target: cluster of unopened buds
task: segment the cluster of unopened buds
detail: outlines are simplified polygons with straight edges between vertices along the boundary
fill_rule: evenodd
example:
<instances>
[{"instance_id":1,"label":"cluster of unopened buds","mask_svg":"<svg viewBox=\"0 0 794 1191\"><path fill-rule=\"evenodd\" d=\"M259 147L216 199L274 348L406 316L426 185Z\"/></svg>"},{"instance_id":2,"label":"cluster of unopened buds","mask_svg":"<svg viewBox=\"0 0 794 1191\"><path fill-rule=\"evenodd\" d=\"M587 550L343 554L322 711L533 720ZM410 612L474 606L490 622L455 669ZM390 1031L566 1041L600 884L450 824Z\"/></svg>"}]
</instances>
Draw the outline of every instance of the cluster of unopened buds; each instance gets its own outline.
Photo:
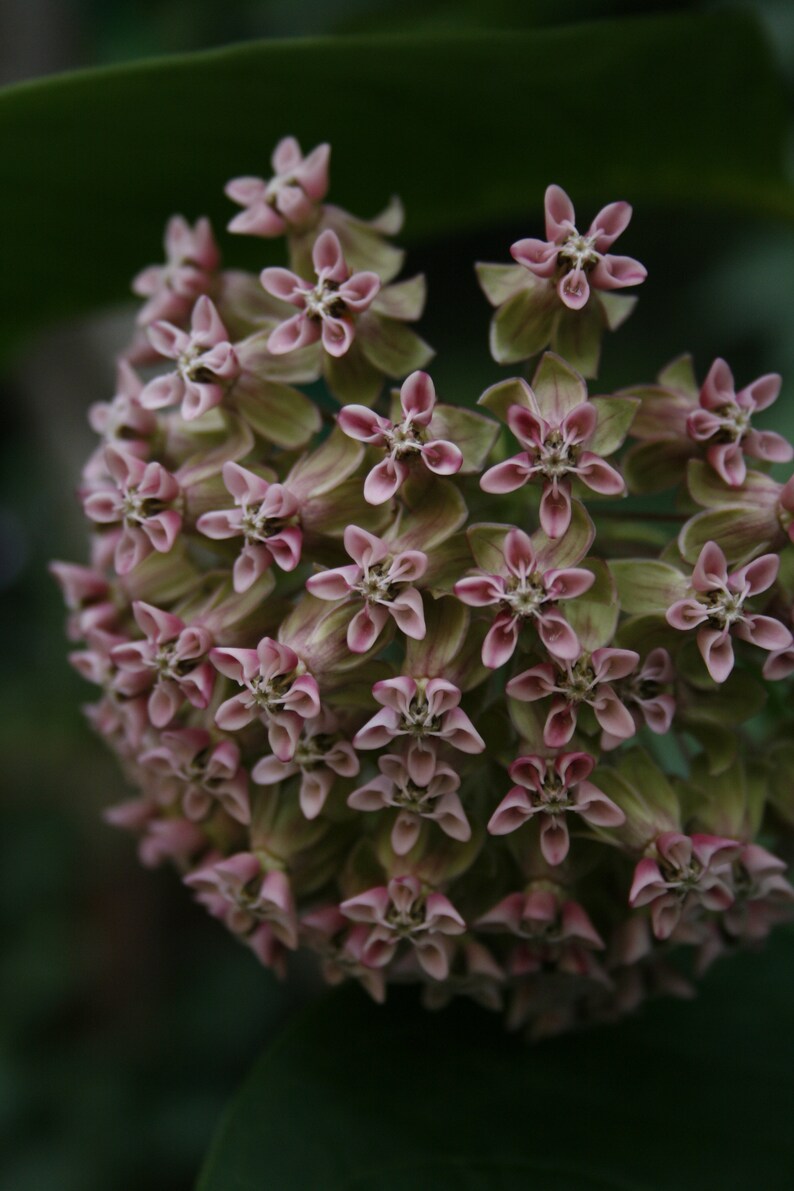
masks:
<instances>
[{"instance_id":1,"label":"cluster of unopened buds","mask_svg":"<svg viewBox=\"0 0 794 1191\"><path fill-rule=\"evenodd\" d=\"M134 339L118 366L117 394L88 414L101 441L86 467L79 496L93 528L90 565L52 564L68 605L73 665L101 691L87 716L118 756L136 796L109 809L108 820L137 834L144 864L173 863L196 898L276 973L299 946L314 949L331 984L351 977L382 1001L389 981L421 981L429 1006L464 993L536 1035L623 1014L654 993L691 994L691 980L721 954L763 939L794 903L785 868L794 826L794 760L785 679L794 672L794 485L769 474L794 456L787 440L753 422L777 397L781 379L769 374L737 390L728 364L717 359L699 384L689 357L674 360L653 383L591 396L602 337L629 315L645 268L610 251L632 215L627 202L610 203L582 233L567 194L555 185L546 191L546 237L513 244L514 263L476 266L493 314L490 349L500 364L535 359L527 374L439 401L427 366L433 353L412 328L426 300L422 276L395 282L403 256L388 240L401 227L398 203L369 223L327 203L329 146L307 154L289 137L276 146L271 179L236 178L226 192L240 207L231 232L286 241L289 268L265 267L259 276L224 269L208 220L168 222L165 265L145 269L132 286L145 300ZM317 400L300 387L325 382Z\"/></svg>"}]
</instances>

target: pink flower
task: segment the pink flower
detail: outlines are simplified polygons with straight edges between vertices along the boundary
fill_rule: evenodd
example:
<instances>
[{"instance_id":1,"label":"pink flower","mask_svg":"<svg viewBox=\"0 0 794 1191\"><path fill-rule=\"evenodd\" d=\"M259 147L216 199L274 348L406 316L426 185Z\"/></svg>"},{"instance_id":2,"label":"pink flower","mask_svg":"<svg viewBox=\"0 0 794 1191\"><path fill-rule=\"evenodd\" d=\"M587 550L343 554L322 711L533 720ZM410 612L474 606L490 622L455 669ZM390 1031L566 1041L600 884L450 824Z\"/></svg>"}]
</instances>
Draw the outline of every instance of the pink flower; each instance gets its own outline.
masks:
<instances>
[{"instance_id":1,"label":"pink flower","mask_svg":"<svg viewBox=\"0 0 794 1191\"><path fill-rule=\"evenodd\" d=\"M225 194L245 209L229 222L228 231L271 238L287 231L304 228L317 217L318 205L326 195L329 184L328 172L330 149L329 144L320 144L304 158L298 141L291 136L279 141L270 160L275 174L268 182L255 177L240 177L232 180L225 186Z\"/></svg>"},{"instance_id":2,"label":"pink flower","mask_svg":"<svg viewBox=\"0 0 794 1191\"><path fill-rule=\"evenodd\" d=\"M408 747L400 754L386 754L378 758L380 774L350 794L347 800L349 806L356 810L370 812L393 807L399 811L391 833L392 848L399 857L408 853L417 841L423 819L436 822L443 832L452 838L464 842L471 838L471 829L457 792L460 785L460 776L430 749L419 752Z\"/></svg>"},{"instance_id":3,"label":"pink flower","mask_svg":"<svg viewBox=\"0 0 794 1191\"><path fill-rule=\"evenodd\" d=\"M262 922L267 922L277 939L291 950L297 946L297 914L288 878L284 872L275 869L263 874L261 861L255 854L243 852L190 873L184 878L185 884L200 893L217 893L231 908L232 913L225 920L230 929L241 934L247 934Z\"/></svg>"},{"instance_id":4,"label":"pink flower","mask_svg":"<svg viewBox=\"0 0 794 1191\"><path fill-rule=\"evenodd\" d=\"M84 638L93 629L111 630L115 627L120 611L113 601L109 583L99 571L77 564L55 561L50 563L48 569L60 586L66 606L70 614L67 623L67 634L70 640L76 641Z\"/></svg>"},{"instance_id":5,"label":"pink flower","mask_svg":"<svg viewBox=\"0 0 794 1191\"><path fill-rule=\"evenodd\" d=\"M141 764L160 776L167 793L175 783L184 814L190 821L198 821L207 817L216 801L235 820L246 825L250 823L247 774L240 762L240 752L236 744L228 740L214 741L207 730L196 728L180 728L162 732L159 745L141 754Z\"/></svg>"},{"instance_id":6,"label":"pink flower","mask_svg":"<svg viewBox=\"0 0 794 1191\"><path fill-rule=\"evenodd\" d=\"M426 631L421 593L412 584L423 576L427 565L427 556L419 549L392 553L385 541L352 524L346 528L344 535L345 548L356 565L326 570L312 576L306 581L306 588L313 596L325 600L363 600L365 606L352 617L347 632L348 648L355 653L365 653L374 645L391 615L401 632L412 638L423 639Z\"/></svg>"},{"instance_id":7,"label":"pink flower","mask_svg":"<svg viewBox=\"0 0 794 1191\"><path fill-rule=\"evenodd\" d=\"M341 357L348 351L355 337L355 316L368 309L380 290L381 282L377 274L372 272L351 273L344 258L339 240L334 231L326 230L319 235L311 252L317 280L314 285L284 268L267 268L261 272L261 282L267 292L297 307L300 312L275 327L268 339L268 350L274 355L284 354L322 340L323 349L333 357Z\"/></svg>"},{"instance_id":8,"label":"pink flower","mask_svg":"<svg viewBox=\"0 0 794 1191\"><path fill-rule=\"evenodd\" d=\"M301 809L307 819L314 819L320 814L337 776L352 777L358 774L360 766L352 745L339 734L336 718L324 709L319 716L303 721L302 730L291 761L283 761L274 755L262 757L253 767L251 777L258 785L273 785L299 773L301 777L299 797Z\"/></svg>"},{"instance_id":9,"label":"pink flower","mask_svg":"<svg viewBox=\"0 0 794 1191\"><path fill-rule=\"evenodd\" d=\"M571 309L579 310L587 303L591 289L611 290L639 284L648 276L645 268L633 258L611 255L607 250L628 225L633 210L627 202L612 203L602 209L594 219L586 234L579 233L575 225L575 213L570 198L559 186L550 185L545 192L546 241L522 238L511 246L511 256L538 278L556 278L557 291L562 302Z\"/></svg>"},{"instance_id":10,"label":"pink flower","mask_svg":"<svg viewBox=\"0 0 794 1191\"><path fill-rule=\"evenodd\" d=\"M407 735L411 738L411 746L417 753L424 754L425 764L430 765L429 755L434 754L430 744L432 738L445 742L465 753L479 753L485 749L485 744L468 717L459 706L461 692L458 687L442 678L415 678L405 676L376 682L372 689L373 696L384 707L360 729L353 741L354 748L368 749L380 748L398 736Z\"/></svg>"},{"instance_id":11,"label":"pink flower","mask_svg":"<svg viewBox=\"0 0 794 1191\"><path fill-rule=\"evenodd\" d=\"M536 814L540 819L540 846L544 857L549 864L556 865L564 860L569 850L569 834L565 819L567 813L578 813L587 823L603 827L621 826L625 821L625 813L597 787L587 780L595 765L595 759L585 753L561 753L551 760L535 755L520 757L509 768L510 775L518 784L511 789L499 805L488 823L488 831L495 835L503 835L515 831Z\"/></svg>"},{"instance_id":12,"label":"pink flower","mask_svg":"<svg viewBox=\"0 0 794 1191\"><path fill-rule=\"evenodd\" d=\"M92 456L83 473L89 480L98 473L104 457L103 447L111 443L121 446L126 451L143 459L149 458L150 440L157 428L157 416L142 406L140 396L144 386L137 374L127 361L121 359L117 365L116 393L110 402L96 402L89 407L88 418L90 426L102 439L103 443Z\"/></svg>"},{"instance_id":13,"label":"pink flower","mask_svg":"<svg viewBox=\"0 0 794 1191\"><path fill-rule=\"evenodd\" d=\"M666 619L671 626L682 631L698 628L697 644L711 677L718 683L724 682L733 669L734 661L731 633L766 650L777 651L786 649L792 642L791 633L778 620L746 611L744 606L747 599L768 589L776 581L780 560L776 554L767 554L728 574L724 553L715 542L707 542L702 549L691 578L692 595L677 601L667 610Z\"/></svg>"},{"instance_id":14,"label":"pink flower","mask_svg":"<svg viewBox=\"0 0 794 1191\"><path fill-rule=\"evenodd\" d=\"M541 642L556 657L572 659L578 656L580 647L577 637L556 606L557 599L573 599L589 590L595 578L592 572L579 568L541 570L530 539L523 531L513 527L506 536L504 546L504 574L479 573L459 580L454 586L455 595L466 604L474 607L498 605L500 609L483 643L482 652L483 665L496 669L513 656L522 624L534 620Z\"/></svg>"},{"instance_id":15,"label":"pink flower","mask_svg":"<svg viewBox=\"0 0 794 1191\"><path fill-rule=\"evenodd\" d=\"M794 447L782 436L771 431L757 431L750 426L752 414L769 406L778 398L782 378L776 374L765 374L736 394L732 372L724 359L718 358L712 365L700 391L699 400L700 408L688 416L687 425L688 435L697 442L706 444L706 459L725 482L732 487L741 487L747 475L744 455L772 462L787 462L794 458Z\"/></svg>"},{"instance_id":16,"label":"pink flower","mask_svg":"<svg viewBox=\"0 0 794 1191\"><path fill-rule=\"evenodd\" d=\"M684 915L699 907L713 911L724 911L733 903L734 895L731 885L731 865L741 851L742 845L737 841L709 835L695 834L690 837L678 832L667 832L657 837L653 849L654 855L647 856L637 863L628 901L633 908L650 905L653 929L656 938L668 939Z\"/></svg>"},{"instance_id":17,"label":"pink flower","mask_svg":"<svg viewBox=\"0 0 794 1191\"><path fill-rule=\"evenodd\" d=\"M618 471L599 456L583 448L596 431L597 409L586 399L563 416L554 416L549 410L549 419L542 416L533 392L526 386L532 409L515 403L508 411L507 418L511 430L524 448L523 452L490 468L480 479L483 491L496 494L514 491L533 479L542 479L543 487L540 508L540 523L549 538L560 538L569 528L571 517L571 477L575 477L593 491L606 495L621 495L625 490L624 482Z\"/></svg>"},{"instance_id":18,"label":"pink flower","mask_svg":"<svg viewBox=\"0 0 794 1191\"><path fill-rule=\"evenodd\" d=\"M384 967L391 961L401 942L405 941L415 948L417 958L424 971L434 979L443 980L448 974L453 945L451 937L465 932L466 924L449 900L439 892L425 892L416 876L394 877L386 886L376 887L343 902L339 908L345 916L354 921L373 924L363 950L363 963L373 967Z\"/></svg>"},{"instance_id":19,"label":"pink flower","mask_svg":"<svg viewBox=\"0 0 794 1191\"><path fill-rule=\"evenodd\" d=\"M553 695L544 730L544 744L550 748L561 748L570 741L576 728L579 707L583 704L591 707L601 728L622 741L634 735L636 728L633 718L610 683L631 674L640 660L636 651L603 647L590 653L583 651L576 660L534 666L516 676L507 683L507 695L522 701L534 701Z\"/></svg>"},{"instance_id":20,"label":"pink flower","mask_svg":"<svg viewBox=\"0 0 794 1191\"><path fill-rule=\"evenodd\" d=\"M735 900L722 917L722 925L729 936L740 941L755 942L765 939L773 925L791 918L794 901L794 888L785 876L787 866L785 862L758 844L750 843L745 845L734 863L733 882Z\"/></svg>"},{"instance_id":21,"label":"pink flower","mask_svg":"<svg viewBox=\"0 0 794 1191\"><path fill-rule=\"evenodd\" d=\"M411 460L420 459L429 470L439 475L450 475L459 471L463 462L462 452L453 443L434 437L430 429L436 400L434 385L428 374L416 370L404 382L399 393L404 418L396 424L361 405L348 405L338 414L338 423L345 434L355 439L384 449L388 456L370 471L364 484L364 497L371 504L380 504L390 499L408 477Z\"/></svg>"},{"instance_id":22,"label":"pink flower","mask_svg":"<svg viewBox=\"0 0 794 1191\"><path fill-rule=\"evenodd\" d=\"M223 464L223 478L226 488L234 498L236 509L206 512L199 517L196 526L200 532L214 540L242 536L245 544L234 563L233 580L235 591L243 594L274 562L284 571L292 571L300 561L302 542L302 531L296 523L299 511L299 501L287 487L278 483L271 483L233 461Z\"/></svg>"},{"instance_id":23,"label":"pink flower","mask_svg":"<svg viewBox=\"0 0 794 1191\"><path fill-rule=\"evenodd\" d=\"M599 978L591 951L604 949L605 944L586 912L576 901L564 900L549 889L533 888L526 892L519 892L509 895L476 921L475 926L486 931L508 932L525 942L510 953L510 975L519 976L531 975L548 968L573 975Z\"/></svg>"},{"instance_id":24,"label":"pink flower","mask_svg":"<svg viewBox=\"0 0 794 1191\"><path fill-rule=\"evenodd\" d=\"M164 727L171 721L186 699L196 708L208 707L214 684L215 673L206 655L212 646L212 635L201 625L187 625L179 617L140 601L133 601L132 608L134 617L147 640L119 644L112 649L111 658L120 670L136 675L146 675L153 684L148 703L149 716L154 727Z\"/></svg>"},{"instance_id":25,"label":"pink flower","mask_svg":"<svg viewBox=\"0 0 794 1191\"><path fill-rule=\"evenodd\" d=\"M657 735L664 735L670 730L676 707L675 697L662 688L674 681L675 673L671 657L666 649L659 647L650 651L639 670L627 678L620 686L620 698L632 714L637 730L644 724ZM602 732L601 747L606 750L613 749L623 742L623 738L611 736L608 732Z\"/></svg>"},{"instance_id":26,"label":"pink flower","mask_svg":"<svg viewBox=\"0 0 794 1191\"><path fill-rule=\"evenodd\" d=\"M191 420L199 417L222 402L227 388L239 375L240 365L234 348L228 340L228 334L214 305L208 297L201 296L192 311L190 334L167 322L158 321L148 328L149 340L160 355L177 361L176 371L151 380L140 393L140 400L145 409L152 410L180 404L183 418Z\"/></svg>"},{"instance_id":27,"label":"pink flower","mask_svg":"<svg viewBox=\"0 0 794 1191\"><path fill-rule=\"evenodd\" d=\"M370 931L366 924L361 923L351 927L349 921L337 906L328 905L312 911L300 920L301 933L320 956L323 976L327 983L334 986L350 978L358 980L373 999L380 1004L385 1001L386 990L383 972L376 968L368 967L362 959Z\"/></svg>"},{"instance_id":28,"label":"pink flower","mask_svg":"<svg viewBox=\"0 0 794 1191\"><path fill-rule=\"evenodd\" d=\"M197 298L210 291L220 260L209 219L200 218L192 228L182 216L171 217L167 225L164 244L166 256L166 265L148 267L137 275L132 284L134 293L149 299L138 313L137 321L140 326L146 326L155 320L166 319L180 324L187 317Z\"/></svg>"},{"instance_id":29,"label":"pink flower","mask_svg":"<svg viewBox=\"0 0 794 1191\"><path fill-rule=\"evenodd\" d=\"M303 721L317 716L320 712L320 701L317 681L306 671L294 650L265 636L255 649L220 648L211 650L210 659L220 672L243 687L243 691L224 702L215 715L216 723L225 731L239 730L258 717L267 728L270 747L280 761L289 762L294 757Z\"/></svg>"},{"instance_id":30,"label":"pink flower","mask_svg":"<svg viewBox=\"0 0 794 1191\"><path fill-rule=\"evenodd\" d=\"M116 540L114 560L118 575L127 575L154 550L165 554L172 549L182 526L182 516L174 507L181 495L179 482L158 462L145 463L135 456L114 446L105 448L105 463L115 485L100 485L84 495L83 508L90 519L101 524L122 523L122 531Z\"/></svg>"}]
</instances>

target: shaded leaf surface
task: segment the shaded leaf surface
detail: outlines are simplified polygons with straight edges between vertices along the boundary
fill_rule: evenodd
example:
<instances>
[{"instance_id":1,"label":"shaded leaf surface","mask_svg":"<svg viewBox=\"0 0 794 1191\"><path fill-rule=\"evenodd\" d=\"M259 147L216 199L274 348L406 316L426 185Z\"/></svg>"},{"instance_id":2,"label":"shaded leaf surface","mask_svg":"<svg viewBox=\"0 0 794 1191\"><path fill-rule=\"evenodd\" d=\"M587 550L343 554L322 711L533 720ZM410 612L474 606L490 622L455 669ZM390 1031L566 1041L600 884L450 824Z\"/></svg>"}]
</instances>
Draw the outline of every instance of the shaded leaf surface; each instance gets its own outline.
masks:
<instances>
[{"instance_id":1,"label":"shaded leaf surface","mask_svg":"<svg viewBox=\"0 0 794 1191\"><path fill-rule=\"evenodd\" d=\"M411 1186L460 1191L559 1191L619 1188L628 1191L700 1191L704 1186L739 1191L758 1186L773 1191L788 1189L794 1153L790 1116L794 1078L794 1035L791 1010L794 936L782 931L761 954L747 954L719 963L707 977L695 1002L655 1002L638 1019L528 1046L503 1032L498 1019L464 1003L437 1014L422 1012L407 991L379 1009L353 988L332 994L296 1021L264 1055L223 1121L199 1184L199 1191L290 1191L309 1187L324 1191L383 1191Z\"/></svg>"},{"instance_id":2,"label":"shaded leaf surface","mask_svg":"<svg viewBox=\"0 0 794 1191\"><path fill-rule=\"evenodd\" d=\"M553 29L274 41L51 78L6 89L0 98L0 216L5 233L0 246L0 271L14 282L0 330L5 348L50 319L122 299L139 267L159 259L162 228L169 213L210 214L219 229L235 211L221 191L230 176L268 173L268 155L279 136L292 131L307 147L327 139L334 143L333 199L367 216L381 208L391 189L400 191L408 212L407 237L416 239L526 214L539 218L543 188L552 177L574 193L581 205L623 196L635 201L716 205L790 215L794 206L781 166L786 108L769 52L752 16L724 11L705 14L640 17ZM258 266L278 255L270 243L250 240L233 245L230 257ZM537 119L552 105L554 118Z\"/></svg>"}]
</instances>

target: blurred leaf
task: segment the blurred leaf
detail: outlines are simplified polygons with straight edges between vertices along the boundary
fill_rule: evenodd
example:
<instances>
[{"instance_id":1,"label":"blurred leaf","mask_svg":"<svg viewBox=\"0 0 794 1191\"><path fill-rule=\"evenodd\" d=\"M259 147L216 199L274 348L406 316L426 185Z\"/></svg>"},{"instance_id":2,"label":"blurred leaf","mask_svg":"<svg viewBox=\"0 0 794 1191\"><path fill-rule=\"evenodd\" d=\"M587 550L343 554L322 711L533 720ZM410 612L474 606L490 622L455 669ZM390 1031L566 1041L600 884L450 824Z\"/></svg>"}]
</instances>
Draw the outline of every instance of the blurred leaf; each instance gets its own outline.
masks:
<instances>
[{"instance_id":1,"label":"blurred leaf","mask_svg":"<svg viewBox=\"0 0 794 1191\"><path fill-rule=\"evenodd\" d=\"M783 931L764 952L722 961L710 972L697 1001L653 1003L639 1019L529 1046L504 1033L499 1020L465 1003L438 1014L422 1013L406 995L378 1008L352 988L333 994L296 1021L264 1055L222 1121L199 1184L199 1191L253 1191L260 1188L383 1191L411 1186L444 1191L583 1191L593 1188L645 1191L743 1191L756 1186L768 1191L788 1191L794 1151L790 1120L794 1039L791 1029L792 935Z\"/></svg>"},{"instance_id":2,"label":"blurred leaf","mask_svg":"<svg viewBox=\"0 0 794 1191\"><path fill-rule=\"evenodd\" d=\"M47 320L123 298L137 269L160 256L161 228L173 210L192 218L207 211L219 226L234 213L221 191L229 176L267 173L271 147L287 131L299 136L306 147L328 138L334 143L334 198L367 214L380 208L390 189L400 189L409 213L408 234L414 239L526 215L530 232L539 223L543 188L552 178L573 192L587 218L594 203L613 198L726 207L791 217L794 203L781 166L787 108L770 54L752 15L722 11L703 14L641 17L543 30L313 39L251 43L208 52L56 77L10 88L0 95L0 213L3 229L0 264L9 300L0 325L0 347L7 348ZM231 256L258 264L274 256L273 245L249 241L235 244Z\"/></svg>"}]
</instances>

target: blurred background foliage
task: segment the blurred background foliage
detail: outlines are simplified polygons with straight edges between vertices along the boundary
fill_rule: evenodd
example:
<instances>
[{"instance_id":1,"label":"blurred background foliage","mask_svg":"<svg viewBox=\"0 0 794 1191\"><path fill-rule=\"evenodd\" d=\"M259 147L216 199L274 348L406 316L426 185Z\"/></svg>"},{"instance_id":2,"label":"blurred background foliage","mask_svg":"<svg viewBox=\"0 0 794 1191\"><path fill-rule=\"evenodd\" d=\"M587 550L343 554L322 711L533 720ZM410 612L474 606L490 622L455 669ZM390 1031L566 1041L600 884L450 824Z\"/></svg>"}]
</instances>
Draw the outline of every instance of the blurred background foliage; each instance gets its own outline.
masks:
<instances>
[{"instance_id":1,"label":"blurred background foliage","mask_svg":"<svg viewBox=\"0 0 794 1191\"><path fill-rule=\"evenodd\" d=\"M115 767L85 726L78 707L92 695L66 664L61 600L45 569L49 557L85 558L82 516L70 495L91 444L83 413L90 403L113 392L113 354L127 338L129 312L114 310L106 316L51 329L26 346L0 380L0 596L3 602L0 740L5 774L0 843L0 912L4 975L0 994L0 1187L15 1191L176 1191L190 1186L221 1108L263 1044L312 989L312 976L299 966L280 986L195 905L171 873L141 870L130 842L101 823L100 809L125 795ZM0 8L0 82L6 84L58 71L202 49L254 38L519 28L675 11L693 13L721 5L638 0L241 0L4 0ZM704 210L694 202L690 211L639 208L625 244L650 270L637 312L618 339L607 343L600 388L649 378L675 354L692 349L700 376L716 354L726 355L741 383L772 369L789 376L776 425L794 435L794 232L780 220ZM445 399L470 400L498 374L487 355L488 310L470 270L474 259L506 260L509 243L540 228L540 204L513 226L473 226L464 234L410 244L406 270L428 273L431 302L422 328L440 354L432 372ZM763 22L790 100L794 86L794 6L787 0L742 4ZM3 320L13 311L14 277L3 276ZM379 177L384 202L402 179ZM356 180L335 173L336 184L354 197ZM159 236L141 265L160 258ZM50 269L58 270L58 245L50 245ZM538 120L554 120L554 96ZM256 148L264 163L270 143ZM1 154L13 162L13 142Z\"/></svg>"}]
</instances>

